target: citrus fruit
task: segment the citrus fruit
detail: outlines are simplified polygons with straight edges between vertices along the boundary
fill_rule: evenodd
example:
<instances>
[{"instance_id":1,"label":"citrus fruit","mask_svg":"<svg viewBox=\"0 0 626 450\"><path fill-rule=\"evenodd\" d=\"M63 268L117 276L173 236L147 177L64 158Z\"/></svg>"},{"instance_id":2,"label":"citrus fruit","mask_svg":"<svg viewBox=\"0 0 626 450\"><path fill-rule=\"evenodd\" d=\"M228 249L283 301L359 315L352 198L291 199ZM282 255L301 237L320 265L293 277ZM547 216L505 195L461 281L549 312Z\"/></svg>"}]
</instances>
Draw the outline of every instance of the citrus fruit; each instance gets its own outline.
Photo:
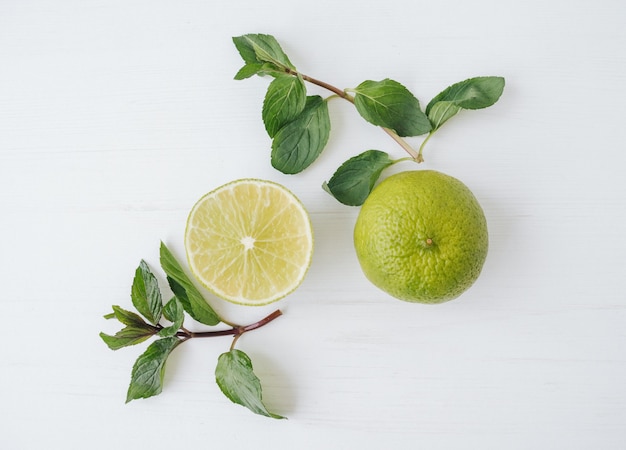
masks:
<instances>
[{"instance_id":1,"label":"citrus fruit","mask_svg":"<svg viewBox=\"0 0 626 450\"><path fill-rule=\"evenodd\" d=\"M219 297L234 303L249 305L263 305L279 300L296 289L304 279L312 258L313 248L313 231L308 214L301 202L286 188L274 182L255 179L242 179L225 184L202 197L190 211L185 232L185 246L190 269L202 285Z\"/></svg>"},{"instance_id":2,"label":"citrus fruit","mask_svg":"<svg viewBox=\"0 0 626 450\"><path fill-rule=\"evenodd\" d=\"M375 188L364 203L357 219L354 231L354 243L358 259L365 275L372 283L391 295L405 301L425 303L439 303L456 298L473 284L480 274L488 249L488 234L486 220L482 209L473 194L460 180L439 172L430 170L400 172L386 179Z\"/></svg>"}]
</instances>

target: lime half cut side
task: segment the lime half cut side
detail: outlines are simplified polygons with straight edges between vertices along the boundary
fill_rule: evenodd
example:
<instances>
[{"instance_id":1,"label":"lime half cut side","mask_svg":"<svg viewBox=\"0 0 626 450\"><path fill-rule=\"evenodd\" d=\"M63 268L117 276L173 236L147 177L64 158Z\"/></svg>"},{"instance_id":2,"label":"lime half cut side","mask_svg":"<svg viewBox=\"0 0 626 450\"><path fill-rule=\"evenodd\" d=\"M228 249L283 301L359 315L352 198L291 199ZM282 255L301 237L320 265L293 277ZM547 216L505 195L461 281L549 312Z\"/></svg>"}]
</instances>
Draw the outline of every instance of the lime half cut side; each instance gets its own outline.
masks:
<instances>
[{"instance_id":1,"label":"lime half cut side","mask_svg":"<svg viewBox=\"0 0 626 450\"><path fill-rule=\"evenodd\" d=\"M217 296L233 303L255 306L265 305L279 300L294 291L303 281L311 263L313 251L313 232L309 216L300 200L284 186L270 181L254 179L242 179L225 184L202 197L193 207L188 217L185 235L185 246L190 269L202 285Z\"/></svg>"}]
</instances>

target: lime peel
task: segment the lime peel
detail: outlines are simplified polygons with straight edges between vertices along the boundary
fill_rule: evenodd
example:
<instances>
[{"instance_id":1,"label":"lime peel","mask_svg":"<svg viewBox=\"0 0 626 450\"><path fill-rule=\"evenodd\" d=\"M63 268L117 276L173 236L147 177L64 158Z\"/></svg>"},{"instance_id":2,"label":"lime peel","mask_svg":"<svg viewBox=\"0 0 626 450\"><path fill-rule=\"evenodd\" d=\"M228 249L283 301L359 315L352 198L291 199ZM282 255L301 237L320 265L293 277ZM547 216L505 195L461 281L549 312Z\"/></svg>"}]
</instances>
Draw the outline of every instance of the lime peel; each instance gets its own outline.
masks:
<instances>
[{"instance_id":1,"label":"lime peel","mask_svg":"<svg viewBox=\"0 0 626 450\"><path fill-rule=\"evenodd\" d=\"M378 185L363 204L354 229L354 243L358 259L365 275L376 286L395 297L406 301L424 303L441 303L458 297L473 284L481 272L488 250L488 233L486 220L480 205L470 190L460 180L433 170L403 171L391 176Z\"/></svg>"}]
</instances>

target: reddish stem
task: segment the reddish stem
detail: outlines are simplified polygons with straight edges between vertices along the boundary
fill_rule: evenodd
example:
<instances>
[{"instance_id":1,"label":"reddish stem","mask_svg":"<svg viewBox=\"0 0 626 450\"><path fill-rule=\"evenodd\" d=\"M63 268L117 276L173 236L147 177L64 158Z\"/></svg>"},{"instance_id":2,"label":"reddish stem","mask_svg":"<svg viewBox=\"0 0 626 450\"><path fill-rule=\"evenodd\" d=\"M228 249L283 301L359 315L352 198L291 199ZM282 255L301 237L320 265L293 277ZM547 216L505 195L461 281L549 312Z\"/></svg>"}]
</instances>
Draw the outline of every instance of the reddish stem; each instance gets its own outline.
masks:
<instances>
[{"instance_id":1,"label":"reddish stem","mask_svg":"<svg viewBox=\"0 0 626 450\"><path fill-rule=\"evenodd\" d=\"M237 326L229 329L214 331L194 332L186 330L181 330L177 332L176 336L182 337L185 340L193 338L214 337L233 335L237 337L241 336L243 333L254 330L266 325L283 314L280 310L277 310L264 318L252 324L241 326Z\"/></svg>"}]
</instances>

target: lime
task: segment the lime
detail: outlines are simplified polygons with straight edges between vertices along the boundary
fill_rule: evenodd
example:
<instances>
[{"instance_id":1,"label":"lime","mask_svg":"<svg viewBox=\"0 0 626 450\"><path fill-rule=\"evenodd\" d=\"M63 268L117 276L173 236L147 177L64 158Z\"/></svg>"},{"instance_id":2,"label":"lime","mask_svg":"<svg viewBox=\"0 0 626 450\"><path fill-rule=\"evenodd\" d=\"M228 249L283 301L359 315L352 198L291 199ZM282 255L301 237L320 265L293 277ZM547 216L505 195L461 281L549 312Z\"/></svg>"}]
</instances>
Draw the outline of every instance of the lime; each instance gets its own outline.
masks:
<instances>
[{"instance_id":1,"label":"lime","mask_svg":"<svg viewBox=\"0 0 626 450\"><path fill-rule=\"evenodd\" d=\"M391 176L378 185L363 204L354 229L354 243L359 262L365 275L372 283L391 295L405 301L425 303L439 303L456 298L473 284L480 274L488 249L488 234L486 220L482 209L473 194L460 180L439 172L430 170L404 171Z\"/></svg>"},{"instance_id":2,"label":"lime","mask_svg":"<svg viewBox=\"0 0 626 450\"><path fill-rule=\"evenodd\" d=\"M304 279L312 258L313 248L313 234L310 219L302 203L286 188L274 182L254 179L240 179L224 185L205 195L193 207L188 218L185 234L185 246L190 269L202 285L219 297L234 303L246 305L263 305L279 300L296 289Z\"/></svg>"}]
</instances>

